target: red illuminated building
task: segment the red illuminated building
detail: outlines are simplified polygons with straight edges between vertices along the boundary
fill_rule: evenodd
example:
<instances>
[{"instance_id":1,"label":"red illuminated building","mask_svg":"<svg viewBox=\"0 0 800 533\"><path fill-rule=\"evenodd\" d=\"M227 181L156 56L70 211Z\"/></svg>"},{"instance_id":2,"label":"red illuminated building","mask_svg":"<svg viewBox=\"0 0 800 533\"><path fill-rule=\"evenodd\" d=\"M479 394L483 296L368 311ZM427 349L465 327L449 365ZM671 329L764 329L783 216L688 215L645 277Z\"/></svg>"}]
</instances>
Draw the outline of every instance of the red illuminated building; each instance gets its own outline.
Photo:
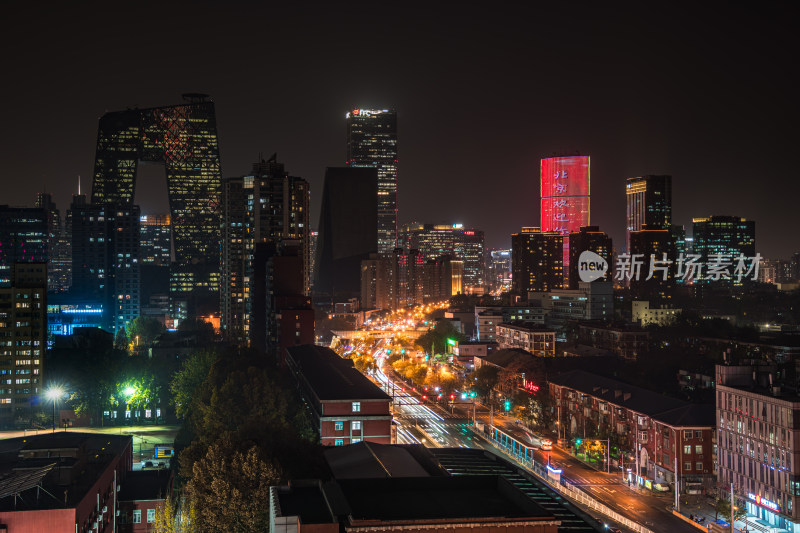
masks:
<instances>
[{"instance_id":1,"label":"red illuminated building","mask_svg":"<svg viewBox=\"0 0 800 533\"><path fill-rule=\"evenodd\" d=\"M286 362L298 383L300 390L312 413L313 424L318 432L323 445L338 446L365 441L392 444L392 415L390 409L392 398L355 369L351 360L342 358L329 348L308 344L288 347L285 352Z\"/></svg>"},{"instance_id":2,"label":"red illuminated building","mask_svg":"<svg viewBox=\"0 0 800 533\"><path fill-rule=\"evenodd\" d=\"M540 168L541 200L541 231L546 232L556 232L564 236L563 249L563 261L564 273L568 272L569 258L569 250L568 241L570 232L579 232L581 227L590 225L590 156L563 156L542 159Z\"/></svg>"}]
</instances>

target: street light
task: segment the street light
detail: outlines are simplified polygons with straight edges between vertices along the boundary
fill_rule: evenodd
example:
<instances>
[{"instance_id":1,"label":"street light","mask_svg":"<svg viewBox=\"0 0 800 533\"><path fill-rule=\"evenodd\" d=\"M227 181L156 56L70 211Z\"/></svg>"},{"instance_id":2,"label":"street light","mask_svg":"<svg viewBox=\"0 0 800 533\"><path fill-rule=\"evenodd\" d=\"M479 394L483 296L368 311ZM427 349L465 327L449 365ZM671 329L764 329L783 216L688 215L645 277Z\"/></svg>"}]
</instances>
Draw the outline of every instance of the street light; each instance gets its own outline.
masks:
<instances>
[{"instance_id":1,"label":"street light","mask_svg":"<svg viewBox=\"0 0 800 533\"><path fill-rule=\"evenodd\" d=\"M56 400L64 395L64 390L60 387L54 386L56 387L52 387L46 391L46 397L53 401L53 432L55 432L56 418Z\"/></svg>"}]
</instances>

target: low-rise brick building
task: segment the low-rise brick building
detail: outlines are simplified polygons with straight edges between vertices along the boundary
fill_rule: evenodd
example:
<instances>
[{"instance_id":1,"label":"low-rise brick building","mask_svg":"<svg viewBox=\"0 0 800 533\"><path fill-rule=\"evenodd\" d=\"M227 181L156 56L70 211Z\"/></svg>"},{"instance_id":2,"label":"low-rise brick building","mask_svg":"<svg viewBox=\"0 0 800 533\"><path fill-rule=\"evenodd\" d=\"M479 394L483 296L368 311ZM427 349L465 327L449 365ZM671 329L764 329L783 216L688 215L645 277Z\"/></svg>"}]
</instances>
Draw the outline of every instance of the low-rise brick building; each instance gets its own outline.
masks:
<instances>
[{"instance_id":1,"label":"low-rise brick building","mask_svg":"<svg viewBox=\"0 0 800 533\"><path fill-rule=\"evenodd\" d=\"M555 356L555 331L534 325L522 324L504 323L497 326L496 330L497 334L497 342L500 349L519 348L538 356Z\"/></svg>"},{"instance_id":2,"label":"low-rise brick building","mask_svg":"<svg viewBox=\"0 0 800 533\"><path fill-rule=\"evenodd\" d=\"M621 448L635 457L631 472L635 472L638 464L640 483L674 484L676 479L676 465L682 492L712 489L715 478L715 417L714 406L693 404L649 390L580 370L576 370L549 378L548 388L556 409L559 423L569 438L597 439L602 435L614 434Z\"/></svg>"},{"instance_id":3,"label":"low-rise brick building","mask_svg":"<svg viewBox=\"0 0 800 533\"><path fill-rule=\"evenodd\" d=\"M321 444L337 446L365 441L392 444L392 421L391 406L392 398L355 369L351 360L342 358L328 348L308 344L286 348L286 364L294 375L304 399L310 407L314 425L320 436Z\"/></svg>"}]
</instances>

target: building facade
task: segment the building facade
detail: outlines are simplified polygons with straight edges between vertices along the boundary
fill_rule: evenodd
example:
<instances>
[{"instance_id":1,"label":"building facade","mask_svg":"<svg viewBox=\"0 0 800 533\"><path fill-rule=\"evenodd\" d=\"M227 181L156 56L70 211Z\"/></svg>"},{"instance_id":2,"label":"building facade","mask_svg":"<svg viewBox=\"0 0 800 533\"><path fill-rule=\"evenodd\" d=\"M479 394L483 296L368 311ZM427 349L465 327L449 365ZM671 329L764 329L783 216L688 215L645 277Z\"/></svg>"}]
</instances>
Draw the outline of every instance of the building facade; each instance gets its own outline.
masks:
<instances>
[{"instance_id":1,"label":"building facade","mask_svg":"<svg viewBox=\"0 0 800 533\"><path fill-rule=\"evenodd\" d=\"M500 349L520 348L540 357L555 356L555 350L556 344L554 331L544 328L528 325L503 323L498 325L496 329L497 335L497 342Z\"/></svg>"},{"instance_id":2,"label":"building facade","mask_svg":"<svg viewBox=\"0 0 800 533\"><path fill-rule=\"evenodd\" d=\"M755 238L755 222L741 217L731 216L717 216L693 218L693 253L700 255L703 263L707 263L714 256L724 256L727 261L735 261L741 254L750 259L756 255Z\"/></svg>"},{"instance_id":3,"label":"building facade","mask_svg":"<svg viewBox=\"0 0 800 533\"><path fill-rule=\"evenodd\" d=\"M540 228L534 227L524 227L521 232L512 235L512 284L513 292L523 299L527 299L529 291L546 291L563 287L564 275L563 237L560 232L552 231L544 231Z\"/></svg>"},{"instance_id":4,"label":"building facade","mask_svg":"<svg viewBox=\"0 0 800 533\"><path fill-rule=\"evenodd\" d=\"M600 434L613 433L621 448L628 457L625 461L626 468L631 467L630 481L651 488L653 483L679 485L680 493L702 491L713 492L715 473L714 411L712 405L696 405L635 386L580 370L575 370L549 378L548 388L556 408L557 419L563 435L575 445L577 441L596 440Z\"/></svg>"},{"instance_id":5,"label":"building facade","mask_svg":"<svg viewBox=\"0 0 800 533\"><path fill-rule=\"evenodd\" d=\"M47 272L46 263L16 263L12 266L9 286L0 286L0 427L13 427L18 421L27 424L32 413L31 408L38 403L44 381L44 361L47 343Z\"/></svg>"},{"instance_id":6,"label":"building facade","mask_svg":"<svg viewBox=\"0 0 800 533\"><path fill-rule=\"evenodd\" d=\"M774 367L716 365L716 411L718 423L717 432L717 457L718 479L721 493L730 494L731 484L737 501L745 503L750 520L759 520L769 527L796 533L800 530L800 460L797 453L800 448L800 398L795 391L782 388Z\"/></svg>"},{"instance_id":7,"label":"building facade","mask_svg":"<svg viewBox=\"0 0 800 533\"><path fill-rule=\"evenodd\" d=\"M48 262L48 254L49 232L47 212L42 208L11 207L6 205L0 205L0 287L10 285L14 263L33 262L37 263Z\"/></svg>"},{"instance_id":8,"label":"building facade","mask_svg":"<svg viewBox=\"0 0 800 533\"><path fill-rule=\"evenodd\" d=\"M647 175L628 179L626 183L626 212L628 241L626 250L631 251L630 238L630 232L643 230L646 225L655 229L670 229L672 221L672 177L668 175Z\"/></svg>"},{"instance_id":9,"label":"building facade","mask_svg":"<svg viewBox=\"0 0 800 533\"><path fill-rule=\"evenodd\" d=\"M59 210L49 193L37 193L35 207L45 210L47 218L48 236L47 250L48 254L48 291L53 292L63 292L68 290L71 284L71 257L70 244L65 234L65 227Z\"/></svg>"},{"instance_id":10,"label":"building facade","mask_svg":"<svg viewBox=\"0 0 800 533\"><path fill-rule=\"evenodd\" d=\"M578 338L580 343L604 350L608 350L625 359L635 360L649 349L649 333L638 327L617 327L586 323L578 326Z\"/></svg>"},{"instance_id":11,"label":"building facade","mask_svg":"<svg viewBox=\"0 0 800 533\"><path fill-rule=\"evenodd\" d=\"M377 169L377 246L374 250L382 254L388 254L399 245L397 241L397 182L398 163L397 140L397 113L390 109L354 109L346 114L347 140L347 166L352 167L363 167Z\"/></svg>"}]
</instances>

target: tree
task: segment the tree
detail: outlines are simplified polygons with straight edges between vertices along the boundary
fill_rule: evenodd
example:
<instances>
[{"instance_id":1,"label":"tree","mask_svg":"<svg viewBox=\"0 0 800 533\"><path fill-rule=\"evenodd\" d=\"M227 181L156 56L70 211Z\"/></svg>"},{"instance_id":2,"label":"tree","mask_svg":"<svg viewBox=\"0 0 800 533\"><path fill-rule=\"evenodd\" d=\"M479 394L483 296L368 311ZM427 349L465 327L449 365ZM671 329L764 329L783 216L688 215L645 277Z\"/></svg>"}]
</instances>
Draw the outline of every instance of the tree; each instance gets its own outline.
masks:
<instances>
[{"instance_id":1,"label":"tree","mask_svg":"<svg viewBox=\"0 0 800 533\"><path fill-rule=\"evenodd\" d=\"M281 480L280 472L276 465L263 459L258 448L254 445L243 451L237 450L233 442L225 438L209 447L205 456L194 465L192 477L185 489L192 506L197 510L197 529L204 531L229 531L239 533L265 531L269 529L270 503L270 486L277 484Z\"/></svg>"},{"instance_id":2,"label":"tree","mask_svg":"<svg viewBox=\"0 0 800 533\"><path fill-rule=\"evenodd\" d=\"M730 520L731 514L731 508L730 501L723 498L718 498L715 503L715 520L721 515L723 519L727 521ZM735 506L734 513L734 520L742 519L746 513L744 506Z\"/></svg>"},{"instance_id":3,"label":"tree","mask_svg":"<svg viewBox=\"0 0 800 533\"><path fill-rule=\"evenodd\" d=\"M124 327L119 327L115 335L114 342L114 347L115 349L127 352L129 345L129 340L126 331Z\"/></svg>"},{"instance_id":4,"label":"tree","mask_svg":"<svg viewBox=\"0 0 800 533\"><path fill-rule=\"evenodd\" d=\"M156 319L143 316L139 316L127 324L127 328L129 337L134 344L135 349L139 347L150 347L158 336L162 334L165 330L164 325Z\"/></svg>"},{"instance_id":5,"label":"tree","mask_svg":"<svg viewBox=\"0 0 800 533\"><path fill-rule=\"evenodd\" d=\"M164 500L164 504L156 507L154 529L154 533L177 533L175 525L175 508L172 498L168 497Z\"/></svg>"},{"instance_id":6,"label":"tree","mask_svg":"<svg viewBox=\"0 0 800 533\"><path fill-rule=\"evenodd\" d=\"M208 375L212 365L217 359L217 354L214 350L206 349L192 353L175 374L169 385L169 389L172 395L172 400L177 416L182 419L187 417L196 391Z\"/></svg>"},{"instance_id":7,"label":"tree","mask_svg":"<svg viewBox=\"0 0 800 533\"><path fill-rule=\"evenodd\" d=\"M427 352L433 353L434 349L444 353L449 338L460 342L466 340L466 337L455 327L451 321L447 320L439 320L434 327L417 339L416 344Z\"/></svg>"},{"instance_id":8,"label":"tree","mask_svg":"<svg viewBox=\"0 0 800 533\"><path fill-rule=\"evenodd\" d=\"M483 365L472 374L472 388L476 393L478 397L486 399L491 403L494 397L494 390L498 382L500 369L491 365Z\"/></svg>"},{"instance_id":9,"label":"tree","mask_svg":"<svg viewBox=\"0 0 800 533\"><path fill-rule=\"evenodd\" d=\"M211 323L201 319L195 318L181 321L178 327L178 331L182 333L186 333L195 335L198 344L205 344L213 342L216 336L216 332L213 325Z\"/></svg>"}]
</instances>

